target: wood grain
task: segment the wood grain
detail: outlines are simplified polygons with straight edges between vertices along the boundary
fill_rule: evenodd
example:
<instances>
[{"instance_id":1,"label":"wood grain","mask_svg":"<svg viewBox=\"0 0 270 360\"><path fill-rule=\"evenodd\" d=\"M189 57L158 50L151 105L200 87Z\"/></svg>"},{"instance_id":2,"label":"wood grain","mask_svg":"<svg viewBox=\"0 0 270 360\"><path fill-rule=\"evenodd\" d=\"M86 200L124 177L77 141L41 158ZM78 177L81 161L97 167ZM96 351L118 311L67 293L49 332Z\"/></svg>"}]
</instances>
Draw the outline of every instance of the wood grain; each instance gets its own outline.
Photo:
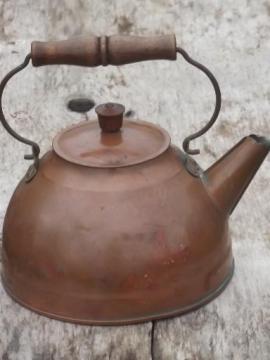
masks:
<instances>
[{"instance_id":1,"label":"wood grain","mask_svg":"<svg viewBox=\"0 0 270 360\"><path fill-rule=\"evenodd\" d=\"M31 45L31 52L32 64L36 66L62 64L95 67L101 65L105 66L110 65L121 65L143 61L156 60L176 60L176 41L174 35L146 36L119 35L107 36L81 36L76 37L65 40L51 41L34 41Z\"/></svg>"}]
</instances>

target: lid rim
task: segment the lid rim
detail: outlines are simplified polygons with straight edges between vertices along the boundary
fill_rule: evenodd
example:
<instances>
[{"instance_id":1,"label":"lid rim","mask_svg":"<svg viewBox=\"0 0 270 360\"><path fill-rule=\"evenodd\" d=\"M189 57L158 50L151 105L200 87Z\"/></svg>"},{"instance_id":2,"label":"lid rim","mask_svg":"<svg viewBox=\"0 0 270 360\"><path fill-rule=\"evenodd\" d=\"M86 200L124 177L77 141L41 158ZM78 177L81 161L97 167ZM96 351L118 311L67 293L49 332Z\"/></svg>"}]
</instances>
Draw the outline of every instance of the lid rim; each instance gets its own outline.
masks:
<instances>
[{"instance_id":1,"label":"lid rim","mask_svg":"<svg viewBox=\"0 0 270 360\"><path fill-rule=\"evenodd\" d=\"M88 163L84 163L81 159L77 159L65 153L61 148L59 141L61 137L64 134L69 132L76 128L79 128L91 124L98 123L98 119L95 119L95 121L83 121L77 124L69 126L65 128L59 133L55 136L52 142L52 148L55 153L61 158L66 161L73 164L85 167L99 169L97 168L104 169L121 168L133 166L138 165L143 163L154 159L161 155L169 148L171 144L171 140L170 136L167 131L158 125L141 120L133 120L125 119L124 124L130 124L141 125L149 127L158 131L163 135L164 139L163 143L158 150L141 159L130 160L128 163L118 164L108 164L91 163L88 159ZM122 131L125 127L124 125ZM102 131L100 129L100 134Z\"/></svg>"}]
</instances>

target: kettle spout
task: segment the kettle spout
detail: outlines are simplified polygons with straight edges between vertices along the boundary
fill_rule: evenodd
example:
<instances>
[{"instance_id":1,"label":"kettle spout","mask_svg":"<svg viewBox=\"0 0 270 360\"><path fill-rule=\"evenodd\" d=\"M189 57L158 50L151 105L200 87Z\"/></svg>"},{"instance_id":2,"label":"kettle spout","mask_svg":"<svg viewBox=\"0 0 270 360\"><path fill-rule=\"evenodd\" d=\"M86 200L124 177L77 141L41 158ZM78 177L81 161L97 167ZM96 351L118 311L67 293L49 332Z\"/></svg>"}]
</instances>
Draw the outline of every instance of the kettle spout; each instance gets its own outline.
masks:
<instances>
[{"instance_id":1,"label":"kettle spout","mask_svg":"<svg viewBox=\"0 0 270 360\"><path fill-rule=\"evenodd\" d=\"M205 184L209 194L212 199L221 210L228 214L232 213L252 179L268 153L270 149L270 140L256 135L251 135L244 138L220 159L207 170L205 174Z\"/></svg>"}]
</instances>

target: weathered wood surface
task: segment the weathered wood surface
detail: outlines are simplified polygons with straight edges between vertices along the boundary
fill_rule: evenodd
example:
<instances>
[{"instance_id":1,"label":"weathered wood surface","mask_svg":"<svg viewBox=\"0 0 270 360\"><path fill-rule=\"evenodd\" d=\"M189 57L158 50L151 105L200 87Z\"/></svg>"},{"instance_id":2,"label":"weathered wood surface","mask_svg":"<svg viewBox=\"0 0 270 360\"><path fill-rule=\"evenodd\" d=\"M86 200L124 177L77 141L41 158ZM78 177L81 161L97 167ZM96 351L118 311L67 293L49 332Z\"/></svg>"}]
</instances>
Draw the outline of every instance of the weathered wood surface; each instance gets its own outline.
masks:
<instances>
[{"instance_id":1,"label":"weathered wood surface","mask_svg":"<svg viewBox=\"0 0 270 360\"><path fill-rule=\"evenodd\" d=\"M223 93L223 107L219 121L212 131L196 143L203 149L199 159L204 167L213 162L243 136L249 133L270 134L270 77L269 73L270 29L270 2L242 0L226 1L203 0L193 1L187 0L81 1L69 0L61 1L1 0L0 5L0 76L20 62L29 50L31 40L59 39L82 33L110 34L117 33L146 34L175 32L179 43L195 58L209 66L219 80ZM46 319L30 312L13 303L0 287L0 355L4 360L93 359L134 359L223 360L270 359L270 200L269 184L270 176L270 161L268 157L231 219L231 228L236 265L236 271L232 282L220 297L202 309L184 317L164 321L136 326L105 328L76 326ZM69 112L66 108L67 100L78 95L88 96L97 103L112 100L122 102L140 118L149 119L162 125L171 133L174 143L180 145L184 137L205 123L211 114L213 93L205 77L179 59L178 63L156 62L132 65L116 68L83 69L67 66L27 70L12 81L5 94L5 110L17 130L41 143L43 152L50 146L51 138L59 128L80 120L84 116ZM16 184L24 173L28 165L23 159L26 148L10 138L4 131L0 130L0 214L1 224L8 201Z\"/></svg>"}]
</instances>

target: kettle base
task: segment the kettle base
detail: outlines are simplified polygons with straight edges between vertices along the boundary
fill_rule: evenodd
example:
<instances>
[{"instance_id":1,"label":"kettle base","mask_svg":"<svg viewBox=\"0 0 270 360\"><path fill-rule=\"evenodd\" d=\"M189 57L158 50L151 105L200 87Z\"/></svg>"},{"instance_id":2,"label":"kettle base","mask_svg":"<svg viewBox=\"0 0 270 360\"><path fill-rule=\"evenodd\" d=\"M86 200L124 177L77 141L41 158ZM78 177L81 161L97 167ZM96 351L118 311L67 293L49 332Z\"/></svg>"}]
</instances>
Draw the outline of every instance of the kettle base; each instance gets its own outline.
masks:
<instances>
[{"instance_id":1,"label":"kettle base","mask_svg":"<svg viewBox=\"0 0 270 360\"><path fill-rule=\"evenodd\" d=\"M142 323L151 321L155 320L159 320L173 317L183 315L196 310L212 301L223 292L229 283L233 276L234 272L234 260L233 262L230 271L226 277L220 285L215 289L210 292L205 296L192 304L173 311L171 312L167 312L151 316L122 320L104 321L100 321L88 319L84 320L70 317L65 317L52 313L42 311L24 302L13 294L9 288L2 275L2 283L5 290L8 295L16 302L22 306L34 312L52 319L73 323L84 325L96 325L101 326L108 325L113 326L124 325L128 325Z\"/></svg>"}]
</instances>

